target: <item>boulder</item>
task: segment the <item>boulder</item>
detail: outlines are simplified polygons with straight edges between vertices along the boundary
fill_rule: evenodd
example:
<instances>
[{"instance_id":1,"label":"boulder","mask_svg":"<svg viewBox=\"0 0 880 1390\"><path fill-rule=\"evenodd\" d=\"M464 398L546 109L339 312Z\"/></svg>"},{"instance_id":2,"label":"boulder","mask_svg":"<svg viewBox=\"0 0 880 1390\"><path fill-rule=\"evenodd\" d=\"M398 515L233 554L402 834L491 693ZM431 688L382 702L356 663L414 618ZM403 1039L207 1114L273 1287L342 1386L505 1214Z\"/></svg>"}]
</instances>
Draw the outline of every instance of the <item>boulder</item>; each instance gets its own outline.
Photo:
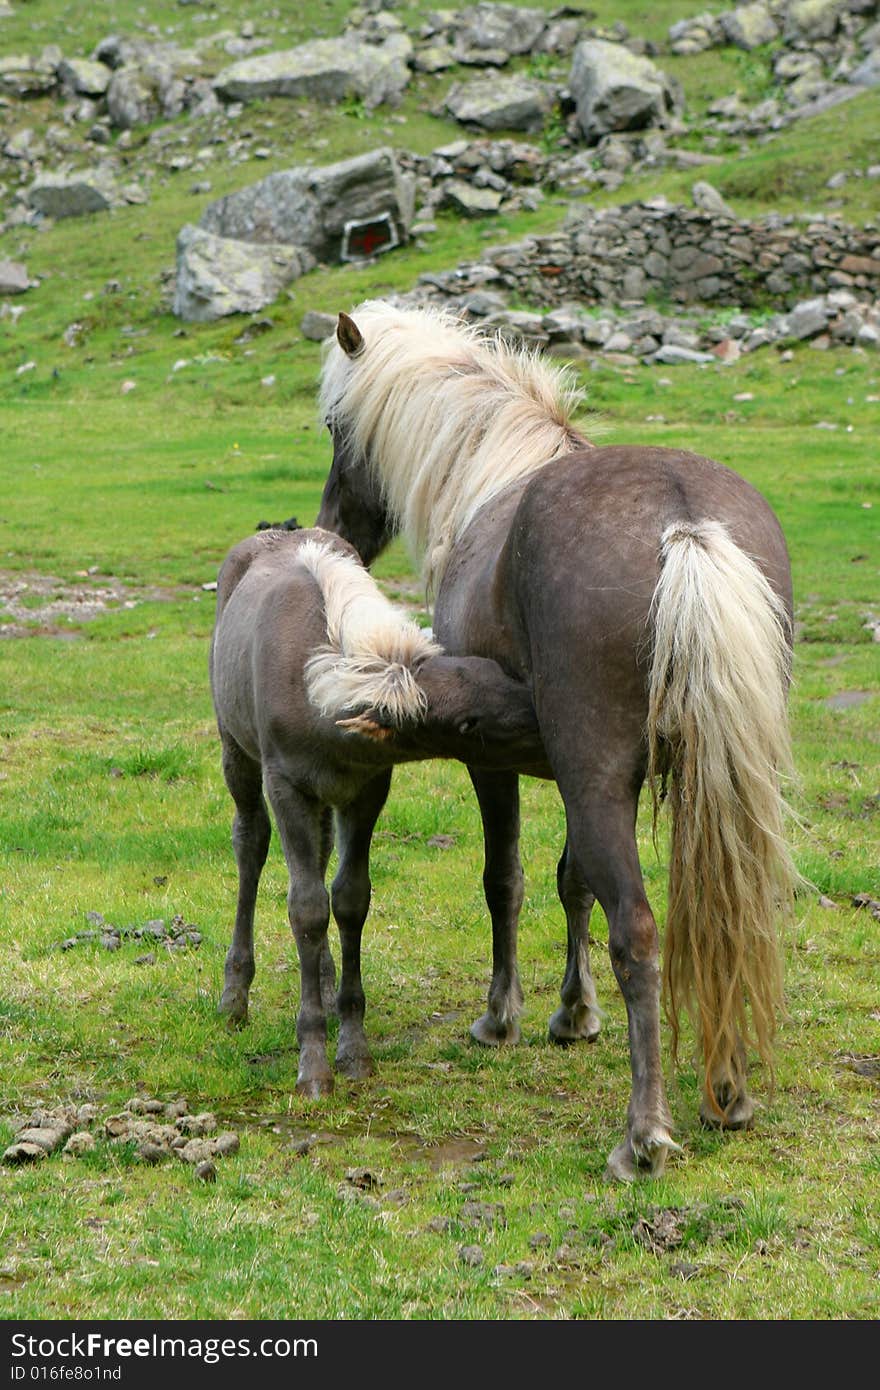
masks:
<instances>
[{"instance_id":1,"label":"boulder","mask_svg":"<svg viewBox=\"0 0 880 1390\"><path fill-rule=\"evenodd\" d=\"M736 217L734 210L727 204L718 190L706 180L699 180L693 184L691 191L693 201L695 206L714 215L732 219Z\"/></svg>"},{"instance_id":2,"label":"boulder","mask_svg":"<svg viewBox=\"0 0 880 1390\"><path fill-rule=\"evenodd\" d=\"M548 17L546 12L507 4L480 3L457 12L456 49L463 54L484 50L497 51L509 56L530 52L547 25Z\"/></svg>"},{"instance_id":3,"label":"boulder","mask_svg":"<svg viewBox=\"0 0 880 1390\"><path fill-rule=\"evenodd\" d=\"M87 59L72 58L62 60L58 67L58 76L62 83L68 90L77 94L95 97L104 95L108 88L112 74L110 68L103 63Z\"/></svg>"},{"instance_id":4,"label":"boulder","mask_svg":"<svg viewBox=\"0 0 880 1390\"><path fill-rule=\"evenodd\" d=\"M300 323L300 333L307 339L311 341L322 342L333 336L337 326L337 317L317 310L308 310Z\"/></svg>"},{"instance_id":5,"label":"boulder","mask_svg":"<svg viewBox=\"0 0 880 1390\"><path fill-rule=\"evenodd\" d=\"M857 66L850 74L848 80L852 84L865 87L873 87L880 86L880 46L872 51L864 61Z\"/></svg>"},{"instance_id":6,"label":"boulder","mask_svg":"<svg viewBox=\"0 0 880 1390\"><path fill-rule=\"evenodd\" d=\"M451 208L458 213L468 217L478 217L495 214L499 211L502 201L502 193L488 187L480 188L458 179L451 179L443 185L441 206Z\"/></svg>"},{"instance_id":7,"label":"boulder","mask_svg":"<svg viewBox=\"0 0 880 1390\"><path fill-rule=\"evenodd\" d=\"M107 89L108 111L113 125L121 129L131 129L164 118L169 119L179 114L184 108L185 84L170 66L155 61L138 67L122 67L113 73Z\"/></svg>"},{"instance_id":8,"label":"boulder","mask_svg":"<svg viewBox=\"0 0 880 1390\"><path fill-rule=\"evenodd\" d=\"M779 29L771 14L767 4L757 2L742 5L719 16L720 23L725 36L729 42L745 50L750 50L771 42L779 36Z\"/></svg>"},{"instance_id":9,"label":"boulder","mask_svg":"<svg viewBox=\"0 0 880 1390\"><path fill-rule=\"evenodd\" d=\"M54 64L25 55L0 56L0 94L15 97L26 97L42 95L52 91L57 86L57 77Z\"/></svg>"},{"instance_id":10,"label":"boulder","mask_svg":"<svg viewBox=\"0 0 880 1390\"><path fill-rule=\"evenodd\" d=\"M318 260L340 260L345 252L346 229L351 224L387 220L393 233L389 244L396 244L407 237L413 213L415 185L414 177L401 174L392 150L382 147L362 155L319 168L300 167L279 171L208 206L199 222L202 228L218 236L259 243L280 243L302 247Z\"/></svg>"},{"instance_id":11,"label":"boulder","mask_svg":"<svg viewBox=\"0 0 880 1390\"><path fill-rule=\"evenodd\" d=\"M177 242L177 274L173 312L186 321L212 321L231 314L256 312L271 303L285 286L314 266L314 259L301 248L290 245L267 243L256 245L214 235L198 227L187 225L180 231Z\"/></svg>"},{"instance_id":12,"label":"boulder","mask_svg":"<svg viewBox=\"0 0 880 1390\"><path fill-rule=\"evenodd\" d=\"M95 170L69 174L57 174L47 173L39 176L27 191L27 203L34 210L56 219L82 215L111 208L113 200L113 188L112 179L108 172L99 167Z\"/></svg>"},{"instance_id":13,"label":"boulder","mask_svg":"<svg viewBox=\"0 0 880 1390\"><path fill-rule=\"evenodd\" d=\"M844 6L843 0L790 0L785 12L784 39L803 39L814 41L833 37L837 31Z\"/></svg>"},{"instance_id":14,"label":"boulder","mask_svg":"<svg viewBox=\"0 0 880 1390\"><path fill-rule=\"evenodd\" d=\"M360 97L369 109L382 103L397 103L410 79L409 60L413 51L412 41L405 34L393 33L382 43L365 43L349 32L341 37L315 40L292 50L278 51L244 59L221 71L214 80L214 90L224 99L246 101L275 96L303 98L334 104L351 97Z\"/></svg>"},{"instance_id":15,"label":"boulder","mask_svg":"<svg viewBox=\"0 0 880 1390\"><path fill-rule=\"evenodd\" d=\"M556 100L556 92L551 84L521 76L505 76L493 78L482 78L454 85L446 98L446 108L453 118L466 125L475 125L488 130L510 130L533 132L540 131Z\"/></svg>"},{"instance_id":16,"label":"boulder","mask_svg":"<svg viewBox=\"0 0 880 1390\"><path fill-rule=\"evenodd\" d=\"M647 57L635 55L622 45L601 40L585 40L575 48L569 85L576 104L578 123L585 137L592 143L611 131L630 130L665 124L681 100L669 78Z\"/></svg>"}]
</instances>

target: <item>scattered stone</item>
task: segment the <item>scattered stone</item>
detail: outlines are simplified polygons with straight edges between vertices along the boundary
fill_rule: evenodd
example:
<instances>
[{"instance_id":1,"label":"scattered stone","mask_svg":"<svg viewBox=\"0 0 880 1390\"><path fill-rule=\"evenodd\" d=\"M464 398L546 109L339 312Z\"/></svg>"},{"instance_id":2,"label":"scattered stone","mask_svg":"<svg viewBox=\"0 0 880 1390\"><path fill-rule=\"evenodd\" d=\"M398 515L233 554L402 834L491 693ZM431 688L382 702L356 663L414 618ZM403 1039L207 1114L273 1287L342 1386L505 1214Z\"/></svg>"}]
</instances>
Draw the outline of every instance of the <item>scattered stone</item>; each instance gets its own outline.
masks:
<instances>
[{"instance_id":1,"label":"scattered stone","mask_svg":"<svg viewBox=\"0 0 880 1390\"><path fill-rule=\"evenodd\" d=\"M484 1252L480 1246L476 1245L467 1245L459 1247L458 1255L461 1262L471 1267L477 1268L483 1265L485 1258Z\"/></svg>"},{"instance_id":2,"label":"scattered stone","mask_svg":"<svg viewBox=\"0 0 880 1390\"><path fill-rule=\"evenodd\" d=\"M215 1165L209 1159L199 1162L196 1166L194 1172L197 1179L203 1182L212 1183L217 1181L217 1171Z\"/></svg>"},{"instance_id":3,"label":"scattered stone","mask_svg":"<svg viewBox=\"0 0 880 1390\"><path fill-rule=\"evenodd\" d=\"M0 260L0 295L8 295L22 293L28 290L32 286L26 267L23 263L9 260Z\"/></svg>"},{"instance_id":4,"label":"scattered stone","mask_svg":"<svg viewBox=\"0 0 880 1390\"><path fill-rule=\"evenodd\" d=\"M75 174L41 174L28 189L27 202L30 207L43 215L57 219L85 215L98 211L105 211L113 205L114 197L112 179L107 172L99 169Z\"/></svg>"},{"instance_id":5,"label":"scattered stone","mask_svg":"<svg viewBox=\"0 0 880 1390\"><path fill-rule=\"evenodd\" d=\"M304 316L300 323L300 333L310 341L322 342L331 337L335 333L337 324L337 316L316 311L310 310Z\"/></svg>"},{"instance_id":6,"label":"scattered stone","mask_svg":"<svg viewBox=\"0 0 880 1390\"><path fill-rule=\"evenodd\" d=\"M717 189L707 181L701 180L692 185L691 193L695 206L716 216L736 220L736 215L732 208L726 203Z\"/></svg>"},{"instance_id":7,"label":"scattered stone","mask_svg":"<svg viewBox=\"0 0 880 1390\"><path fill-rule=\"evenodd\" d=\"M95 1138L89 1131L77 1131L69 1137L63 1149L63 1154L76 1158L81 1157L95 1148Z\"/></svg>"}]
</instances>

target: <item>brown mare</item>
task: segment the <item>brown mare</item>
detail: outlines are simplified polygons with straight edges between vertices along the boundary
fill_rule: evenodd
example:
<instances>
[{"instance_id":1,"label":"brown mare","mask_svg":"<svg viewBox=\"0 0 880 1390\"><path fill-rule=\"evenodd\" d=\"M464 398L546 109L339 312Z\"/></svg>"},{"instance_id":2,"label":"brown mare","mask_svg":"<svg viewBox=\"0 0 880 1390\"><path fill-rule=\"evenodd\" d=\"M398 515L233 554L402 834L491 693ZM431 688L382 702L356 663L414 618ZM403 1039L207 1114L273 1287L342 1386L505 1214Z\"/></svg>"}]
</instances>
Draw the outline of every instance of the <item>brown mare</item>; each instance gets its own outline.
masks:
<instances>
[{"instance_id":1,"label":"brown mare","mask_svg":"<svg viewBox=\"0 0 880 1390\"><path fill-rule=\"evenodd\" d=\"M612 1175L660 1174L674 1144L661 1067L659 934L644 889L634 828L640 790L647 779L657 804L668 793L672 816L669 904L665 928L663 982L675 1053L682 1009L692 1012L703 1057L703 1119L733 1129L750 1124L754 1107L746 1085L747 1045L753 1040L769 1062L782 979L775 919L790 897L795 876L785 842L778 778L790 761L786 708L791 636L791 578L784 538L768 504L746 481L719 463L675 449L591 445L570 423L577 397L564 370L478 334L444 312L371 302L340 318L323 367L321 403L335 449L317 523L351 540L367 566L394 533L404 532L434 601L434 632L448 652L490 657L531 692L546 757L511 759L512 771L469 767L482 814L485 843L484 888L493 926L493 971L487 1009L470 1030L482 1044L516 1041L522 1000L516 957L517 922L524 889L518 850L518 772L553 778L564 802L567 836L556 874L569 940L560 1004L549 1023L555 1042L594 1041L600 1029L588 949L589 911L597 898L608 918L610 959L627 1009L632 1082L625 1134L608 1159Z\"/></svg>"},{"instance_id":2,"label":"brown mare","mask_svg":"<svg viewBox=\"0 0 880 1390\"><path fill-rule=\"evenodd\" d=\"M233 1024L245 1022L254 972L253 927L257 887L269 846L270 824L263 790L271 803L290 874L288 907L301 965L298 1092L313 1097L333 1089L326 1051L326 1012L338 1007L340 1025L335 1062L338 1072L356 1080L373 1069L363 1025L365 1004L360 967L361 935L370 900L369 852L373 830L388 793L393 763L431 757L459 757L487 767L503 767L541 752L529 690L507 677L491 659L451 658L383 598L351 547L338 537L319 530L270 529L235 546L221 567L211 658L211 684L221 739L224 776L236 807L233 836L239 879L238 904L220 1008ZM339 866L332 885L332 907L340 932L342 963L340 989L334 1005L335 970L327 942L329 902L324 882L332 841L331 807L336 809Z\"/></svg>"}]
</instances>

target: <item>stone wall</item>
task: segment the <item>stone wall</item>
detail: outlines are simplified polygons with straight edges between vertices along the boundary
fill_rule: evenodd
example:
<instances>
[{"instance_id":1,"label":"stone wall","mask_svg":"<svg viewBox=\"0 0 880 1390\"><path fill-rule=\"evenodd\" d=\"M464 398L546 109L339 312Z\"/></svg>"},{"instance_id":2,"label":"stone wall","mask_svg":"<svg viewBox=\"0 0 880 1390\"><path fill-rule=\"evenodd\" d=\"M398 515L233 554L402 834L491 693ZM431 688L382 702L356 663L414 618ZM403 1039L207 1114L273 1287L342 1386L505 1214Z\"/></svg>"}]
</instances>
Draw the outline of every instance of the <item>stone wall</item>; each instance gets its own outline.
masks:
<instances>
[{"instance_id":1,"label":"stone wall","mask_svg":"<svg viewBox=\"0 0 880 1390\"><path fill-rule=\"evenodd\" d=\"M560 232L490 249L482 256L495 284L522 302L551 307L564 303L596 304L646 300L743 306L789 306L808 295L844 288L876 297L880 291L880 224L857 228L832 217L817 217L812 222L777 216L749 221L717 216L703 210L671 205L660 199L605 209L574 205Z\"/></svg>"}]
</instances>

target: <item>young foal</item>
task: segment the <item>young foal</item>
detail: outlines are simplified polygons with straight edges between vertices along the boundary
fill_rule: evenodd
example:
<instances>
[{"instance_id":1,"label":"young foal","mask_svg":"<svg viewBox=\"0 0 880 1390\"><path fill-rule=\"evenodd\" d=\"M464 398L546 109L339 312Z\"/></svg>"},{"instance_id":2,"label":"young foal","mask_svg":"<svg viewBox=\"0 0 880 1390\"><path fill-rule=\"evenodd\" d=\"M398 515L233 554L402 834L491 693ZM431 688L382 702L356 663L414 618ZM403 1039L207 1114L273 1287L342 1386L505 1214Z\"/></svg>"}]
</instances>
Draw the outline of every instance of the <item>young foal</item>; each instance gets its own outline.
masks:
<instances>
[{"instance_id":1,"label":"young foal","mask_svg":"<svg viewBox=\"0 0 880 1390\"><path fill-rule=\"evenodd\" d=\"M313 1097L333 1089L326 1053L326 1010L331 1007L335 971L327 942L329 903L324 881L332 843L331 807L336 809L339 867L332 885L332 907L341 935L342 969L337 1004L340 1022L335 1068L353 1080L371 1074L372 1063L363 1025L365 1002L360 970L360 939L370 900L369 853L373 828L388 795L393 763L431 757L459 757L479 766L506 767L512 757L532 759L541 755L534 711L526 688L507 678L493 660L450 657L384 599L350 546L336 535L317 530L267 530L234 546L220 570L210 663L212 691L222 745L223 773L236 807L232 834L239 874L238 904L220 1008L233 1024L245 1022L254 972L253 927L256 894L271 832L262 787L273 810L290 875L288 908L301 966L301 1004L296 1024L300 1050L297 1091Z\"/></svg>"}]
</instances>

